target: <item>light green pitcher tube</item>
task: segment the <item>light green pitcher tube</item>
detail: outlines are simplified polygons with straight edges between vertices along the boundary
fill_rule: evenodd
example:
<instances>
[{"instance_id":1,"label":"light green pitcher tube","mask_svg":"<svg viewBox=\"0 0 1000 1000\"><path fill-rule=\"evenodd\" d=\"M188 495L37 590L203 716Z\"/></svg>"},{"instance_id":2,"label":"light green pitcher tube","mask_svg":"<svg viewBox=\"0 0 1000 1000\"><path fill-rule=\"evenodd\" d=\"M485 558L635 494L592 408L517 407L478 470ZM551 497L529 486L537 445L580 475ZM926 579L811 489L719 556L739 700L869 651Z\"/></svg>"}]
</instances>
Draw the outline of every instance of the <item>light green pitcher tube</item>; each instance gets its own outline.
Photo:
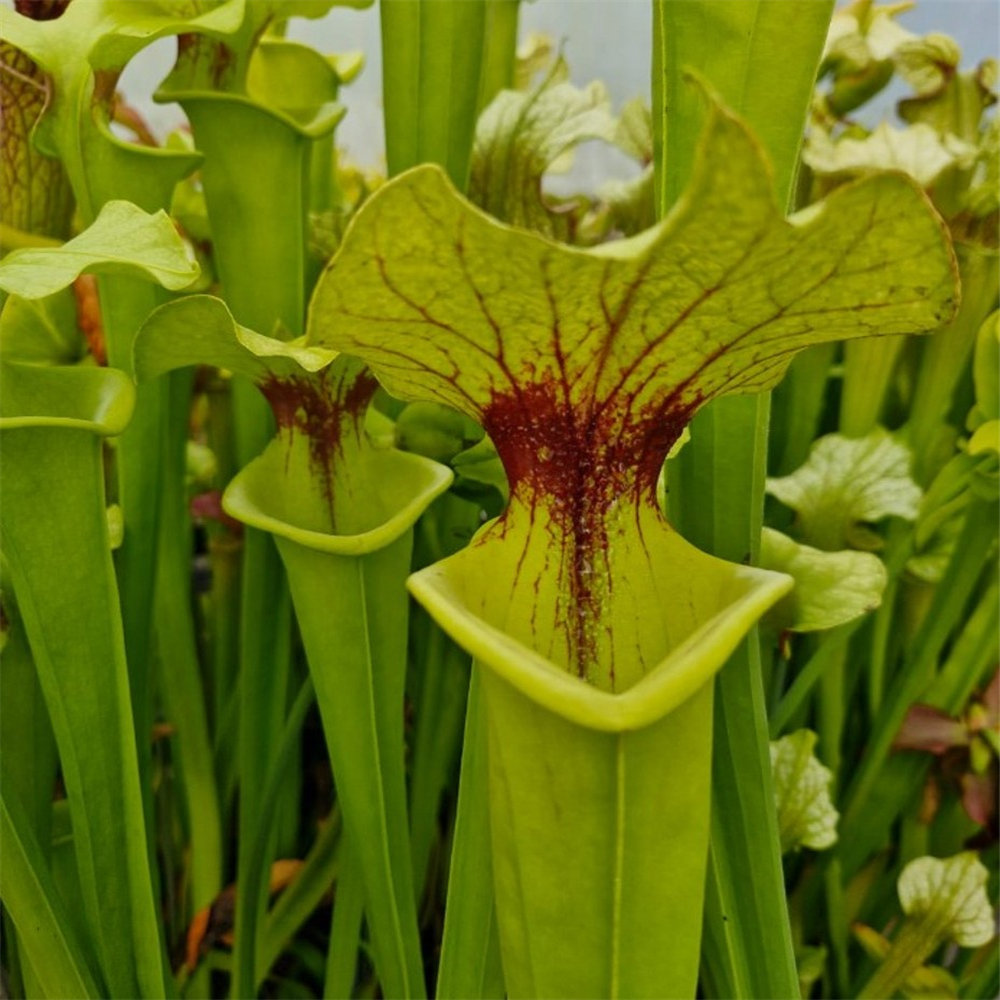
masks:
<instances>
[{"instance_id":1,"label":"light green pitcher tube","mask_svg":"<svg viewBox=\"0 0 1000 1000\"><path fill-rule=\"evenodd\" d=\"M629 621L624 604L649 591L666 601L659 619L637 613L638 634L626 626L605 662L626 668L626 642L658 662L637 682L617 694L581 679L550 658L559 632L571 632L554 607L543 609L544 627L532 612L519 615L517 589L534 595L558 592L542 582L559 560L509 543L518 519L516 507L508 527L499 521L483 530L469 549L411 577L411 591L451 636L474 655L481 669L488 747L489 805L498 916L506 987L511 997L693 997L697 981L701 921L690 917L700 911L705 876L710 797L712 677L757 618L792 587L789 577L718 561L691 548L651 510L632 510L626 522L642 531L613 533L608 558L637 566L640 545L662 558L646 562L652 576L639 587L634 573L616 577L608 608L616 626ZM505 575L506 567L515 567L516 586Z\"/></svg>"},{"instance_id":2,"label":"light green pitcher tube","mask_svg":"<svg viewBox=\"0 0 1000 1000\"><path fill-rule=\"evenodd\" d=\"M689 915L701 905L706 864L710 790L712 684L707 682L689 701L651 725L636 731L604 734L547 711L488 670L482 677L487 705L490 807L495 881L505 973L510 996L621 997L693 996L697 979L701 925Z\"/></svg>"},{"instance_id":3,"label":"light green pitcher tube","mask_svg":"<svg viewBox=\"0 0 1000 1000\"><path fill-rule=\"evenodd\" d=\"M377 970L387 997L409 997L425 995L409 845L404 765L403 707L406 664L408 604L404 583L410 568L414 521L450 483L451 471L420 456L371 447L349 416L350 387L338 397L331 394L331 405L345 407L341 435L280 434L261 455L239 474L225 493L224 504L230 514L274 536L288 575L292 598L316 691L347 835L361 871ZM333 439L338 458L319 467L317 451ZM274 406L281 422L282 407Z\"/></svg>"},{"instance_id":4,"label":"light green pitcher tube","mask_svg":"<svg viewBox=\"0 0 1000 1000\"><path fill-rule=\"evenodd\" d=\"M409 845L403 760L403 687L406 665L407 600L404 582L409 571L413 523L451 483L451 470L421 456L399 452L370 438L364 420L377 384L364 365L343 355L266 337L237 324L223 302L210 296L191 296L154 312L137 338L136 371L147 380L196 361L223 367L253 384L266 397L278 426L278 436L232 480L222 499L226 512L275 539L285 566L327 738L346 832L363 879L376 968L386 997L421 996L424 990Z\"/></svg>"},{"instance_id":5,"label":"light green pitcher tube","mask_svg":"<svg viewBox=\"0 0 1000 1000\"><path fill-rule=\"evenodd\" d=\"M218 91L198 79L185 78L186 67L179 65L158 94L158 99L179 101L189 119L197 146L206 155L202 178L213 240L214 258L224 295L238 321L263 333L284 338L300 333L304 318L306 295L306 250L311 148L316 140L329 139L343 109L322 102L303 113L305 124L245 94ZM240 844L249 844L256 817L260 787L285 713L281 705L289 663L288 599L276 554L268 541L248 531L243 548L240 631L240 737L238 754L241 789ZM253 872L240 852L237 877L244 890L237 901L235 961L231 995L240 997L251 990L257 942L266 905L266 866ZM232 385L234 446L238 461L243 465L261 452L274 430L271 415L253 387L237 379Z\"/></svg>"},{"instance_id":6,"label":"light green pitcher tube","mask_svg":"<svg viewBox=\"0 0 1000 1000\"><path fill-rule=\"evenodd\" d=\"M73 823L73 838L82 904L107 997L164 996L166 989L153 887L147 861L147 830L144 819L122 627L105 510L102 437L121 433L132 414L135 394L125 374L112 369L3 363L0 367L3 399L0 421L3 466L0 540L53 727Z\"/></svg>"}]
</instances>

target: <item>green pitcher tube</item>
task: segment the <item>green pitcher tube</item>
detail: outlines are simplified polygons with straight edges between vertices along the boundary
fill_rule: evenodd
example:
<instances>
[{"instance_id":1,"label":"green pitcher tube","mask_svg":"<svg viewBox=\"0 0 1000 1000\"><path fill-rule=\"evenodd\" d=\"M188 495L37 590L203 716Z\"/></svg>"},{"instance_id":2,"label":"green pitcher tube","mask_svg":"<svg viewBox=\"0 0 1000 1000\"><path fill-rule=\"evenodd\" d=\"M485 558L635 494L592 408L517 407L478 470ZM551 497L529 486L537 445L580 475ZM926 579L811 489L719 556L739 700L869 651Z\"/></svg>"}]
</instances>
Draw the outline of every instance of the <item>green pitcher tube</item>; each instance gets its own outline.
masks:
<instances>
[{"instance_id":1,"label":"green pitcher tube","mask_svg":"<svg viewBox=\"0 0 1000 1000\"><path fill-rule=\"evenodd\" d=\"M44 367L4 361L0 422L3 466L0 538L53 727L73 819L74 844L83 902L109 996L164 996L165 989L158 921L147 858L146 837L123 634L106 521L102 437L122 432L132 413L135 395L129 378L116 370L75 367ZM98 728L105 738L93 740Z\"/></svg>"},{"instance_id":2,"label":"green pitcher tube","mask_svg":"<svg viewBox=\"0 0 1000 1000\"><path fill-rule=\"evenodd\" d=\"M156 311L137 338L136 369L144 379L196 362L216 364L245 379L268 400L279 434L231 482L222 499L226 512L275 539L284 562L326 732L346 828L361 866L377 967L387 996L418 996L424 992L410 859L403 761L403 686L406 664L407 601L405 591L414 522L451 481L450 470L423 457L380 446L367 434L364 417L378 385L362 363L329 351L266 337L238 325L222 301L209 296L192 296Z\"/></svg>"},{"instance_id":3,"label":"green pitcher tube","mask_svg":"<svg viewBox=\"0 0 1000 1000\"><path fill-rule=\"evenodd\" d=\"M299 120L245 93L221 91L199 76L199 66L186 66L181 60L156 97L179 102L189 118L197 147L206 155L202 176L217 268L224 296L238 321L267 335L285 338L301 333L306 303L307 214L310 200L310 162L314 141L329 137L343 110L321 97ZM247 844L269 751L284 715L280 704L289 654L289 599L276 553L268 540L249 531L244 540L241 592L240 669L241 737L239 741L242 842ZM253 957L266 900L263 873L246 870L246 857L240 854L239 879L247 890L237 903L237 928L236 960L232 988L236 996L252 989ZM239 380L233 384L235 454L242 465L260 454L274 430L270 412L253 387Z\"/></svg>"},{"instance_id":4,"label":"green pitcher tube","mask_svg":"<svg viewBox=\"0 0 1000 1000\"><path fill-rule=\"evenodd\" d=\"M345 472L333 471L333 492L353 492L351 505L344 504L347 532L339 534L326 506L323 477L312 462L315 446L306 435L276 438L264 453L237 476L223 497L228 513L274 536L288 575L292 598L313 678L348 838L361 870L376 966L387 996L420 996L425 991L415 914L406 804L402 710L405 678L408 608L404 582L410 567L413 523L431 501L449 486L449 470L419 456L363 446L342 457Z\"/></svg>"},{"instance_id":5,"label":"green pitcher tube","mask_svg":"<svg viewBox=\"0 0 1000 1000\"><path fill-rule=\"evenodd\" d=\"M521 590L532 595L559 593L544 581L560 560L549 553L514 545L516 517L485 527L469 549L411 577L411 590L449 635L475 656L481 672L488 745L489 812L504 976L509 996L618 997L694 996L701 925L689 915L700 910L706 866L710 790L712 677L757 618L791 588L791 578L722 562L697 552L666 526L655 511L630 512L629 523L644 523L641 535L617 535L611 545L634 570L613 577L625 603L643 590L665 600L659 621L638 614L639 635L624 634L604 662L615 661L625 675L630 645L657 663L641 680L616 693L576 676L551 656L553 634L566 629L551 607L520 609L504 568L515 566ZM643 547L670 560L648 560L655 575L639 586L634 568ZM656 565L672 567L672 581L655 574ZM618 603L617 621L630 618Z\"/></svg>"}]
</instances>

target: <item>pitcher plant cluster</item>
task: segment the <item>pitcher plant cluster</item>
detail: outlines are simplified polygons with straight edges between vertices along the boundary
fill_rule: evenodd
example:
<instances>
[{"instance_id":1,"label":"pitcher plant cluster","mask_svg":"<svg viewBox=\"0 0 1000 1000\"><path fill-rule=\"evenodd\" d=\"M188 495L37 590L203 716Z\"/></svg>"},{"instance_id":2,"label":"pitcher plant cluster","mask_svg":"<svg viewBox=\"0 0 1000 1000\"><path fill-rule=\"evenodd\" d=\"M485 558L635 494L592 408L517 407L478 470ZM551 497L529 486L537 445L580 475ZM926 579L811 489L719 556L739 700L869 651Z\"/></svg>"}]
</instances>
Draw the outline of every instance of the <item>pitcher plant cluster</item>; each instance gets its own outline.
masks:
<instances>
[{"instance_id":1,"label":"pitcher plant cluster","mask_svg":"<svg viewBox=\"0 0 1000 1000\"><path fill-rule=\"evenodd\" d=\"M549 39L518 36L519 0L381 0L380 17L387 170L360 169L336 143L341 91L364 69L364 53L324 54L287 36L287 23L371 0L20 0L1 10L2 178L0 361L3 661L0 691L0 889L5 987L11 997L992 997L997 993L998 533L1000 438L996 61L968 70L949 36L912 34L898 19L906 6L820 0L652 0L652 97L614 109L602 82L578 87ZM176 62L154 96L179 105L189 124L161 139L118 88L127 63L160 38L176 38ZM544 177L594 139L635 160L633 175L586 193L553 195ZM867 127L864 105L894 80L908 86L896 123Z\"/></svg>"}]
</instances>

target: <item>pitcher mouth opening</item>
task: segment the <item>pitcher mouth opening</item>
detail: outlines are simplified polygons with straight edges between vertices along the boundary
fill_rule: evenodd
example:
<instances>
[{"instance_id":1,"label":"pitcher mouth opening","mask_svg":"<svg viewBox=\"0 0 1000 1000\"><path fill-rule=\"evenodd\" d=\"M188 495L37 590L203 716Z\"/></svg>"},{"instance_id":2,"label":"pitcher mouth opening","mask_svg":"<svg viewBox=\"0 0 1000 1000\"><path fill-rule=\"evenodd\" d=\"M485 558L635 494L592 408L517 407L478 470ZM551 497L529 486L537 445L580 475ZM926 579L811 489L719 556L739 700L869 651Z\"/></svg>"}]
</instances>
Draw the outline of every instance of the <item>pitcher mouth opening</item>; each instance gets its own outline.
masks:
<instances>
[{"instance_id":1,"label":"pitcher mouth opening","mask_svg":"<svg viewBox=\"0 0 1000 1000\"><path fill-rule=\"evenodd\" d=\"M473 591L477 583L484 589L489 586L489 545L470 548L410 576L407 587L440 627L481 664L489 668L526 696L556 714L585 727L607 732L621 732L643 728L667 714L697 692L719 669L757 621L794 587L792 578L784 574L726 562L700 552L671 531L671 544L691 559L693 552L717 578L717 599L691 631L663 653L643 678L619 693L603 690L580 678L497 624L502 609L494 616L478 609L484 605Z\"/></svg>"},{"instance_id":2,"label":"pitcher mouth opening","mask_svg":"<svg viewBox=\"0 0 1000 1000\"><path fill-rule=\"evenodd\" d=\"M395 481L405 501L393 509L378 512L381 516L363 525L363 530L353 533L338 533L331 530L325 506L315 497L306 497L294 482L286 482L281 474L285 460L284 444L275 438L264 452L245 467L232 481L223 496L223 506L227 513L249 525L314 550L348 556L359 556L384 548L410 528L435 499L447 490L452 480L451 469L418 455L395 451L373 451L369 460L377 464L380 483Z\"/></svg>"}]
</instances>

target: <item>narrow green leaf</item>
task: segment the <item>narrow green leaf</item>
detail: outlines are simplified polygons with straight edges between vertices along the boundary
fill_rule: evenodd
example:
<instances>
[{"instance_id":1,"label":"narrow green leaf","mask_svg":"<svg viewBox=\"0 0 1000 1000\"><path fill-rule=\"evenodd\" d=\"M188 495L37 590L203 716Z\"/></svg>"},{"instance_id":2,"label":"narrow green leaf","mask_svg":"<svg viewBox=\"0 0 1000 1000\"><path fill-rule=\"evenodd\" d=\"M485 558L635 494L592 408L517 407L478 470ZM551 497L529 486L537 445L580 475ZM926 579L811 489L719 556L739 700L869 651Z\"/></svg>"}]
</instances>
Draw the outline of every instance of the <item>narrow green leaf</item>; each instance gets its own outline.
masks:
<instances>
[{"instance_id":1,"label":"narrow green leaf","mask_svg":"<svg viewBox=\"0 0 1000 1000\"><path fill-rule=\"evenodd\" d=\"M939 450L933 447L936 436L947 421L948 411L957 386L968 365L978 332L984 320L995 306L1000 285L1000 270L997 266L998 255L996 250L958 243L956 247L962 282L962 298L957 315L926 342L906 426L904 431L914 452L914 478L922 485L926 485L939 470Z\"/></svg>"},{"instance_id":2,"label":"narrow green leaf","mask_svg":"<svg viewBox=\"0 0 1000 1000\"><path fill-rule=\"evenodd\" d=\"M0 804L0 880L5 911L9 913L18 932L18 945L29 962L45 995L53 997L97 998L107 995L103 988L98 988L92 960L76 937L72 922L64 910L61 897L51 875L41 847L32 835L32 821L17 798L14 783L5 772L3 779L3 795Z\"/></svg>"},{"instance_id":3,"label":"narrow green leaf","mask_svg":"<svg viewBox=\"0 0 1000 1000\"><path fill-rule=\"evenodd\" d=\"M976 350L973 365L973 375L976 385L976 407L983 416L990 419L1000 416L1000 337L1000 310L992 313L983 323L976 338Z\"/></svg>"},{"instance_id":4,"label":"narrow green leaf","mask_svg":"<svg viewBox=\"0 0 1000 1000\"><path fill-rule=\"evenodd\" d=\"M184 474L185 448L188 437L187 414L190 406L192 373L175 374L167 385L172 413L163 460L169 473L164 477L163 507L156 565L156 596L153 618L160 661L159 693L166 718L177 727L171 747L181 774L181 793L185 799L190 839L190 911L194 913L211 904L223 888L223 823L208 724L195 623L192 613L191 554L194 549Z\"/></svg>"},{"instance_id":5,"label":"narrow green leaf","mask_svg":"<svg viewBox=\"0 0 1000 1000\"><path fill-rule=\"evenodd\" d=\"M719 998L796 995L797 978L787 917L774 798L758 640L753 634L725 667L719 680L714 721L710 871L705 904L703 959L715 959L715 965L702 964L701 982L707 996ZM725 449L715 449L721 460L726 454Z\"/></svg>"},{"instance_id":6,"label":"narrow green leaf","mask_svg":"<svg viewBox=\"0 0 1000 1000\"><path fill-rule=\"evenodd\" d=\"M348 837L365 881L366 906L378 973L387 996L418 997L425 993L416 924L405 805L401 707L406 634L406 600L397 583L408 569L411 538L404 534L397 542L361 558L315 551L280 537L277 541L288 571L297 616L313 674ZM337 604L331 608L328 594L337 593ZM398 599L387 603L385 595L395 593ZM371 806L373 791L377 805Z\"/></svg>"},{"instance_id":7,"label":"narrow green leaf","mask_svg":"<svg viewBox=\"0 0 1000 1000\"><path fill-rule=\"evenodd\" d=\"M653 109L655 196L658 215L664 216L690 181L697 158L698 98L683 82L688 68L700 72L759 133L775 164L774 183L779 209L789 204L801 138L832 3L703 2L678 4L655 0L653 7ZM797 987L773 807L758 637L753 632L720 676L716 701L711 852L712 877L706 907L706 953L718 958L718 973L707 967L701 984L710 997L795 996ZM691 440L669 472L670 508L685 535L706 550L728 559L754 561L758 550L763 504L769 400L762 396L750 400L724 399L709 405L693 422Z\"/></svg>"},{"instance_id":8,"label":"narrow green leaf","mask_svg":"<svg viewBox=\"0 0 1000 1000\"><path fill-rule=\"evenodd\" d=\"M973 371L976 399L976 404L968 419L968 426L975 431L969 445L969 453L975 455L990 448L995 451L1000 451L1000 379L1000 312L994 311L984 322L978 333L974 355Z\"/></svg>"},{"instance_id":9,"label":"narrow green leaf","mask_svg":"<svg viewBox=\"0 0 1000 1000\"><path fill-rule=\"evenodd\" d=\"M84 908L105 983L112 995L164 996L166 990L157 915L149 866L136 745L118 597L108 541L100 437L119 429L131 409L133 386L123 373L107 369L44 368L3 364L2 372L18 389L0 392L0 421L4 468L0 530L3 546L52 723L73 819L73 840ZM63 390L56 414L46 412L58 386Z\"/></svg>"},{"instance_id":10,"label":"narrow green leaf","mask_svg":"<svg viewBox=\"0 0 1000 1000\"><path fill-rule=\"evenodd\" d=\"M840 432L847 437L860 438L872 433L879 423L892 383L897 361L907 342L905 335L891 338L877 338L850 342L845 346L839 427ZM806 461L804 448L799 461L792 465L783 465L781 472L788 473ZM814 427L809 442L818 436L818 427ZM822 405L824 397L820 391L817 405Z\"/></svg>"},{"instance_id":11,"label":"narrow green leaf","mask_svg":"<svg viewBox=\"0 0 1000 1000\"><path fill-rule=\"evenodd\" d=\"M43 859L48 860L52 839L53 792L58 771L58 755L51 724L23 624L9 580L4 579L0 588L0 610L2 614L2 630L0 634L0 706L0 753L4 766L4 793L19 800L29 823L28 831L38 841ZM6 577L6 567L0 570Z\"/></svg>"},{"instance_id":12,"label":"narrow green leaf","mask_svg":"<svg viewBox=\"0 0 1000 1000\"><path fill-rule=\"evenodd\" d=\"M1000 976L1000 949L987 947L980 950L974 965L969 968L967 974L959 992L959 997L972 999L982 996L988 996L995 988L995 984Z\"/></svg>"},{"instance_id":13,"label":"narrow green leaf","mask_svg":"<svg viewBox=\"0 0 1000 1000\"><path fill-rule=\"evenodd\" d=\"M410 823L415 882L418 898L435 890L435 886L426 884L433 847L440 837L440 820L444 798L453 799L454 777L462 751L462 734L466 716L470 661L468 655L451 641L423 612L412 624L411 663L416 669L411 672L410 683L414 720L411 740L410 789ZM414 565L421 566L454 553L466 543L480 524L480 507L449 493L440 498L422 517L415 530ZM468 419L449 411L452 416L465 424ZM414 406L434 406L430 404L410 404Z\"/></svg>"},{"instance_id":14,"label":"narrow green leaf","mask_svg":"<svg viewBox=\"0 0 1000 1000\"><path fill-rule=\"evenodd\" d=\"M269 762L269 768L261 792L260 802L262 819L258 824L248 851L248 858L254 863L255 870L266 870L270 867L268 856L273 844L279 813L280 795L287 785L301 739L306 715L315 703L315 693L311 677L307 677L300 686L285 720L275 752ZM254 993L258 992L260 984L270 971L270 967L259 960L262 956L258 953L254 984ZM297 878L301 878L304 873L300 872Z\"/></svg>"},{"instance_id":15,"label":"narrow green leaf","mask_svg":"<svg viewBox=\"0 0 1000 1000\"><path fill-rule=\"evenodd\" d=\"M480 85L478 108L484 109L501 90L512 88L514 83L515 65L517 57L518 21L520 0L487 0L485 33L486 43Z\"/></svg>"},{"instance_id":16,"label":"narrow green leaf","mask_svg":"<svg viewBox=\"0 0 1000 1000\"><path fill-rule=\"evenodd\" d=\"M819 434L825 399L825 389L836 350L835 344L825 344L804 350L794 359L785 377L774 392L768 435L770 461L767 465L779 474L791 472L805 461L812 442ZM876 345L884 349L893 342L893 338L876 338L852 341L845 345L845 352L855 347ZM762 489L765 472L762 468L760 475Z\"/></svg>"},{"instance_id":17,"label":"narrow green leaf","mask_svg":"<svg viewBox=\"0 0 1000 1000\"><path fill-rule=\"evenodd\" d=\"M436 993L437 1000L500 1000L506 996L496 918L488 808L489 798L486 747L486 721L481 690L481 668L473 665L468 697L459 792L445 912L445 921Z\"/></svg>"},{"instance_id":18,"label":"narrow green leaf","mask_svg":"<svg viewBox=\"0 0 1000 1000\"><path fill-rule=\"evenodd\" d=\"M348 841L341 849L341 863L336 885L323 994L324 1000L351 1000L357 971L358 957L362 942L362 928L365 904L365 889L360 866L354 863Z\"/></svg>"},{"instance_id":19,"label":"narrow green leaf","mask_svg":"<svg viewBox=\"0 0 1000 1000\"><path fill-rule=\"evenodd\" d=\"M701 117L698 94L685 83L683 73L692 69L708 80L726 102L751 123L775 165L774 186L780 206L788 203L806 116L833 6L831 0L787 0L779 5L766 0L717 0L677 4L664 0L654 2L653 101L658 203L661 216L675 203L692 175L696 156L695 149Z\"/></svg>"},{"instance_id":20,"label":"narrow green leaf","mask_svg":"<svg viewBox=\"0 0 1000 1000\"><path fill-rule=\"evenodd\" d=\"M877 792L893 742L910 706L922 698L934 677L935 666L944 646L962 621L968 601L975 591L984 568L984 553L993 550L997 532L995 511L989 503L978 502L970 504L946 571L936 591L936 599L912 643L903 668L898 671L875 718L864 756L853 774L843 799L844 826L852 831L852 836L839 847L845 876L853 874L884 841L894 816L883 813ZM891 782L897 792L889 791L888 800L893 801L900 787L898 782ZM986 566L986 572L996 573L994 559Z\"/></svg>"},{"instance_id":21,"label":"narrow green leaf","mask_svg":"<svg viewBox=\"0 0 1000 1000\"><path fill-rule=\"evenodd\" d=\"M333 813L323 822L295 880L282 894L269 911L263 928L262 943L257 958L257 982L261 982L296 933L315 911L337 878L341 868L342 840L342 829L339 815Z\"/></svg>"}]
</instances>

